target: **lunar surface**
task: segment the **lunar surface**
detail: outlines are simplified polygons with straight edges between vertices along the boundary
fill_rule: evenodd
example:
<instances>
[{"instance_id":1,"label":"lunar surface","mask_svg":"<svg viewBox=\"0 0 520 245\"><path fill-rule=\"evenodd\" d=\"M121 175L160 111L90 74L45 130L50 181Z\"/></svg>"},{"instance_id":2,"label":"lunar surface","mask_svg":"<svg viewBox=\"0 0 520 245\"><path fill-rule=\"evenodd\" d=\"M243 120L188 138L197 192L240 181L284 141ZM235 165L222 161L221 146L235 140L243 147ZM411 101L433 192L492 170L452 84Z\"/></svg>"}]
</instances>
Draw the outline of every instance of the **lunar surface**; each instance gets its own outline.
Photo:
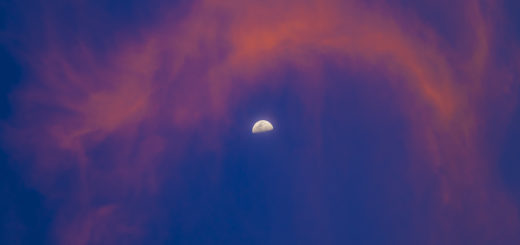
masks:
<instances>
[{"instance_id":1,"label":"lunar surface","mask_svg":"<svg viewBox=\"0 0 520 245\"><path fill-rule=\"evenodd\" d=\"M255 123L252 129L252 133L257 134L255 133L260 133L267 132L273 130L273 126L272 125L269 121L265 120L260 120Z\"/></svg>"}]
</instances>

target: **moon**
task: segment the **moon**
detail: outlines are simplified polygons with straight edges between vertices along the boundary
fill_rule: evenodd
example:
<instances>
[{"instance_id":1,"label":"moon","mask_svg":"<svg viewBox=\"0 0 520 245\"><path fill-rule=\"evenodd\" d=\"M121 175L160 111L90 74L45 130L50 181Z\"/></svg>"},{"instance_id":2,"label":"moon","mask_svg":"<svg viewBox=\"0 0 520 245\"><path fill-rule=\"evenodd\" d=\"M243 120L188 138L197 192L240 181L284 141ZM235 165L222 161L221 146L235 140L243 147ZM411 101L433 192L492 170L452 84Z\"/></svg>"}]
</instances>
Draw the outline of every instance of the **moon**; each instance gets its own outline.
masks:
<instances>
[{"instance_id":1,"label":"moon","mask_svg":"<svg viewBox=\"0 0 520 245\"><path fill-rule=\"evenodd\" d=\"M272 125L269 121L265 120L259 120L253 125L252 132L253 134L267 132L273 130L273 126Z\"/></svg>"}]
</instances>

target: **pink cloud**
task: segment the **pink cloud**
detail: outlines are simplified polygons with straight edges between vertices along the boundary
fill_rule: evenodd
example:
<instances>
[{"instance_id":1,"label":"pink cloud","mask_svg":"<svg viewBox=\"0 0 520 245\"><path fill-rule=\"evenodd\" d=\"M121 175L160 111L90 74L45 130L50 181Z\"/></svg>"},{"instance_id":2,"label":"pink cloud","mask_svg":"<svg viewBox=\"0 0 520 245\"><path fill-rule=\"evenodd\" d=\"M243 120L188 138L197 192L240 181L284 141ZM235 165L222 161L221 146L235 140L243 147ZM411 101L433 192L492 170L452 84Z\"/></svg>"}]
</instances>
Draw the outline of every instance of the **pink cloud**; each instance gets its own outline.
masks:
<instances>
[{"instance_id":1,"label":"pink cloud","mask_svg":"<svg viewBox=\"0 0 520 245\"><path fill-rule=\"evenodd\" d=\"M383 73L398 93L402 93L401 109L413 126L409 142L411 149L410 180L414 185L417 199L425 198L424 187L435 184L437 192L433 194L428 229L431 244L456 242L458 229L463 229L482 239L491 241L502 237L518 240L518 208L494 182L496 156L487 151L486 138L482 133L487 115L479 110L479 105L508 91L514 82L510 78L515 70L495 66L495 50L502 33L495 29L499 22L499 5L494 2L469 1L459 17L465 25L459 41L467 44L467 50L460 51L446 43L440 34L416 17L400 13L401 9L378 1L368 5L358 1L309 1L305 5L299 1L207 1L194 2L185 18L173 20L167 16L155 26L139 27L134 37L115 35L118 45L99 56L94 48L79 41L70 48L50 44L60 35L53 36L53 26L48 27L49 44L30 57L30 67L34 74L27 83L15 96L16 115L5 130L15 152L29 152L34 159L29 175L37 188L51 199L67 199L59 209L59 220L55 226L58 241L64 244L103 244L107 241L115 242L129 233L140 234L140 220L130 218L133 214L125 211L123 200L129 196L147 198L160 190L163 181L159 165L182 163L162 161L166 151L181 158L186 147L183 143L187 138L201 137L205 143L200 148L218 149L222 127L227 128L234 101L245 98L259 86L267 86L276 89L283 84L260 84L262 75L278 70L284 64L291 64L313 78L289 85L310 94L328 82L322 78L323 59L332 60L339 65L364 72L375 67ZM58 177L68 171L74 178L68 193L55 194ZM102 166L88 153L108 141L111 146L106 152L109 161ZM93 204L97 198L112 196L113 203L101 206ZM162 137L164 131L177 132L178 138L173 139ZM501 107L508 101L491 101ZM205 135L194 133L204 127ZM425 175L432 177L426 180L420 178ZM507 121L508 110L502 120ZM321 101L304 101L309 104Z\"/></svg>"}]
</instances>

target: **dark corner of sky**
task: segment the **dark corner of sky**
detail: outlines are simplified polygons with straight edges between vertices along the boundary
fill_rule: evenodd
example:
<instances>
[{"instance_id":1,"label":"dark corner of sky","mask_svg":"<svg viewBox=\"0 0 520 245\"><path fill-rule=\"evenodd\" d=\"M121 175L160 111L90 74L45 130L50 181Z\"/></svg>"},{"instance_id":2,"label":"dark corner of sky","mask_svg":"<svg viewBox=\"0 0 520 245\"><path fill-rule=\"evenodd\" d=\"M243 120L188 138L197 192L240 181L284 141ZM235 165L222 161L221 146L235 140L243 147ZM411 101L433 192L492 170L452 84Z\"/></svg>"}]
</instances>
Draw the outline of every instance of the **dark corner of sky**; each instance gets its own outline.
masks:
<instances>
[{"instance_id":1,"label":"dark corner of sky","mask_svg":"<svg viewBox=\"0 0 520 245\"><path fill-rule=\"evenodd\" d=\"M516 106L510 122L506 126L506 134L504 140L501 142L500 147L499 172L505 185L509 191L517 201L520 201L520 107ZM506 11L503 17L506 23L503 27L508 34L508 39L505 41L515 43L520 39L520 16L517 11L520 11L520 1L509 0L504 3ZM508 59L511 54L511 50L507 50L505 45L502 55L501 53L503 59ZM512 92L516 94L517 96L520 95L520 86L514 86ZM520 81L520 76L517 72L515 79L516 81Z\"/></svg>"},{"instance_id":2,"label":"dark corner of sky","mask_svg":"<svg viewBox=\"0 0 520 245\"><path fill-rule=\"evenodd\" d=\"M5 126L13 114L12 93L21 86L22 81L25 71L22 65L22 61L17 58L13 47L16 47L16 41L6 33L15 34L11 32L7 32L7 24L18 24L11 21L15 19L4 5L0 3L0 39L0 137L2 142L0 148L0 244L44 244L44 241L48 240L48 232L51 218L43 203L44 197L37 191L27 185L26 180L18 170L16 164L13 164L11 157L7 149L9 149L9 143L4 141ZM3 2L7 5L9 2Z\"/></svg>"}]
</instances>

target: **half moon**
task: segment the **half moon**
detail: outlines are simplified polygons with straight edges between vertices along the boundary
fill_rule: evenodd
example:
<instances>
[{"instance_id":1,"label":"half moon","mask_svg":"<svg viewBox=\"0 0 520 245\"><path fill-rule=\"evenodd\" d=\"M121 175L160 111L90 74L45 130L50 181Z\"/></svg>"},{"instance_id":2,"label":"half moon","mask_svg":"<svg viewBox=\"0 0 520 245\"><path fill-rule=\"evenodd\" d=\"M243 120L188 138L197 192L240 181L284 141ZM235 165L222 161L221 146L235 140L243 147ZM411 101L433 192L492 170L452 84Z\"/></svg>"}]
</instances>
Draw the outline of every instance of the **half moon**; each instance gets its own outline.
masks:
<instances>
[{"instance_id":1,"label":"half moon","mask_svg":"<svg viewBox=\"0 0 520 245\"><path fill-rule=\"evenodd\" d=\"M262 120L258 121L254 124L252 129L252 133L257 134L255 133L260 133L267 132L273 130L273 126L272 125L269 121L265 120Z\"/></svg>"}]
</instances>

